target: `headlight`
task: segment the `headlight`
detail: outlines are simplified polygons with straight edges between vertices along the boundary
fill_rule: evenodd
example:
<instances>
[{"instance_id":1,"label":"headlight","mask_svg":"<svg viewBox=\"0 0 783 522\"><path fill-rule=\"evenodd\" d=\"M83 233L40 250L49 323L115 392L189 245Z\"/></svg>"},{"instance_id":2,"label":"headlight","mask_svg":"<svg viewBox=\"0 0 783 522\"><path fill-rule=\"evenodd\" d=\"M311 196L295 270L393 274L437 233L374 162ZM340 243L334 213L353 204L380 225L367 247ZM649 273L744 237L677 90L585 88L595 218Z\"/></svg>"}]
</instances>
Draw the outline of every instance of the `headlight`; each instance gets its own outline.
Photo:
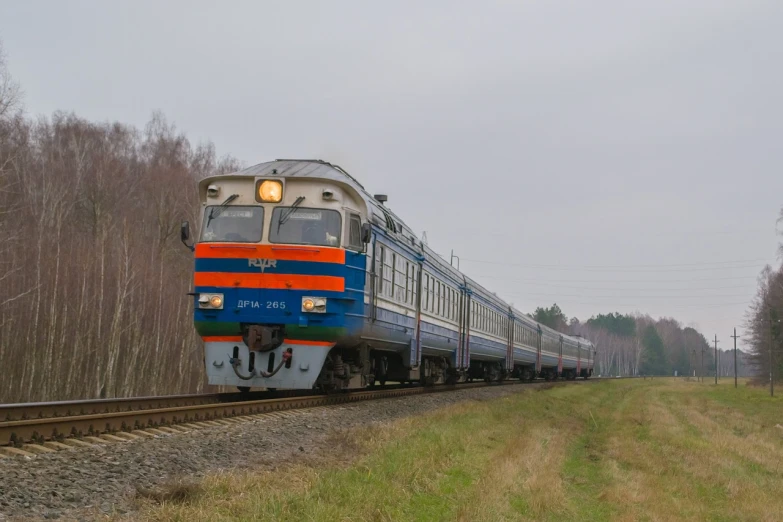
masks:
<instances>
[{"instance_id":1,"label":"headlight","mask_svg":"<svg viewBox=\"0 0 783 522\"><path fill-rule=\"evenodd\" d=\"M199 308L204 309L223 309L223 294L200 294L198 301Z\"/></svg>"},{"instance_id":2,"label":"headlight","mask_svg":"<svg viewBox=\"0 0 783 522\"><path fill-rule=\"evenodd\" d=\"M279 203L282 199L282 182L275 180L263 180L257 186L257 196L260 201L264 202Z\"/></svg>"},{"instance_id":3,"label":"headlight","mask_svg":"<svg viewBox=\"0 0 783 522\"><path fill-rule=\"evenodd\" d=\"M326 311L326 298L310 297L304 297L302 300L302 312L325 313Z\"/></svg>"}]
</instances>

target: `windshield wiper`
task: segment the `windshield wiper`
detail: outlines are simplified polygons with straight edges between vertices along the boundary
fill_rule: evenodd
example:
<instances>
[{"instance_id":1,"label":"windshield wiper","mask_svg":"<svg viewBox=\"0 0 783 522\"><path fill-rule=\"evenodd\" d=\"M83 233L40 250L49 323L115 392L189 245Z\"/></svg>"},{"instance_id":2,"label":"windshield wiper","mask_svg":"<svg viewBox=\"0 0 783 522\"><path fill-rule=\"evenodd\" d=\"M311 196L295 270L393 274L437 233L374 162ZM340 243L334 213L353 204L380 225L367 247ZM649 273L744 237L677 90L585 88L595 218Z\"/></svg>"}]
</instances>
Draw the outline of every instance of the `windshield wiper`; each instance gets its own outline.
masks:
<instances>
[{"instance_id":1,"label":"windshield wiper","mask_svg":"<svg viewBox=\"0 0 783 522\"><path fill-rule=\"evenodd\" d=\"M300 204L305 200L305 196L299 196L295 201L290 208L286 211L281 213L279 219L278 218L277 230L279 233L280 226L286 222Z\"/></svg>"},{"instance_id":2,"label":"windshield wiper","mask_svg":"<svg viewBox=\"0 0 783 522\"><path fill-rule=\"evenodd\" d=\"M225 209L227 205L240 196L237 194L233 194L228 197L221 205L217 207L213 207L210 211L206 225L208 227L212 219L219 217L220 213Z\"/></svg>"}]
</instances>

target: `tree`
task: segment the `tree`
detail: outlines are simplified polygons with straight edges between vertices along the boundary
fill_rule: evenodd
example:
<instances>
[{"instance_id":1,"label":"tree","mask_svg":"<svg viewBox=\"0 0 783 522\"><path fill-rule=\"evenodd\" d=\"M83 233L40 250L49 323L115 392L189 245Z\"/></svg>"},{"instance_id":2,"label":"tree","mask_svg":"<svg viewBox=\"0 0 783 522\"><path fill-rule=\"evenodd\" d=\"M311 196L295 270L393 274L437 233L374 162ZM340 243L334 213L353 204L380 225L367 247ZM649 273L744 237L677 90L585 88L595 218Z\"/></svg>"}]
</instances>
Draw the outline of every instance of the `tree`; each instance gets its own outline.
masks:
<instances>
[{"instance_id":1,"label":"tree","mask_svg":"<svg viewBox=\"0 0 783 522\"><path fill-rule=\"evenodd\" d=\"M548 308L544 308L538 307L532 315L533 319L540 323L560 332L566 333L568 328L568 318L556 303Z\"/></svg>"},{"instance_id":2,"label":"tree","mask_svg":"<svg viewBox=\"0 0 783 522\"><path fill-rule=\"evenodd\" d=\"M621 336L631 337L636 334L636 321L632 316L628 316L615 312L616 313L603 314L590 318L587 322L588 325L605 329L608 331Z\"/></svg>"},{"instance_id":3,"label":"tree","mask_svg":"<svg viewBox=\"0 0 783 522\"><path fill-rule=\"evenodd\" d=\"M0 43L0 120L9 120L21 107L21 100L22 94L18 83L12 77L7 67L6 59L1 40Z\"/></svg>"},{"instance_id":4,"label":"tree","mask_svg":"<svg viewBox=\"0 0 783 522\"><path fill-rule=\"evenodd\" d=\"M745 342L750 345L750 353L749 360L759 378L759 381L768 382L770 373L770 348L772 352L772 370L775 380L783 380L783 323L781 319L783 315L783 267L777 269L767 266L762 271L759 277L757 294L753 300L746 314L746 329Z\"/></svg>"},{"instance_id":5,"label":"tree","mask_svg":"<svg viewBox=\"0 0 783 522\"><path fill-rule=\"evenodd\" d=\"M644 353L640 370L644 375L669 375L668 365L664 353L664 344L656 329L653 325L649 325L644 330L642 337L642 344L644 348Z\"/></svg>"}]
</instances>

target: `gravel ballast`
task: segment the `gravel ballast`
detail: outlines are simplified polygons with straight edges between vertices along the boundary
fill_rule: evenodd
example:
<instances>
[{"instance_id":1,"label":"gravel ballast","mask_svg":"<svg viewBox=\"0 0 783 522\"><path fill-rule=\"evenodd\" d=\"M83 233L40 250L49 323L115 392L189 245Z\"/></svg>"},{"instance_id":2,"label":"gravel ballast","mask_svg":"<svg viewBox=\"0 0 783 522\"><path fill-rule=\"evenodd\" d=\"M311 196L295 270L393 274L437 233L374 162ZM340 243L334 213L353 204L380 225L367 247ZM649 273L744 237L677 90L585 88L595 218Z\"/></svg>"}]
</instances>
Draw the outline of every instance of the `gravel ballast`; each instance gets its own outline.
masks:
<instances>
[{"instance_id":1,"label":"gravel ballast","mask_svg":"<svg viewBox=\"0 0 783 522\"><path fill-rule=\"evenodd\" d=\"M181 479L196 479L211 471L242 468L273 469L284 464L321 456L331 451L320 443L335 431L391 421L467 400L489 400L544 385L537 384L487 387L355 403L301 412L286 418L269 416L230 426L204 428L182 434L67 450L27 457L0 458L0 521L22 518L58 519L90 519L107 514L132 513L137 492L152 489L157 485Z\"/></svg>"}]
</instances>

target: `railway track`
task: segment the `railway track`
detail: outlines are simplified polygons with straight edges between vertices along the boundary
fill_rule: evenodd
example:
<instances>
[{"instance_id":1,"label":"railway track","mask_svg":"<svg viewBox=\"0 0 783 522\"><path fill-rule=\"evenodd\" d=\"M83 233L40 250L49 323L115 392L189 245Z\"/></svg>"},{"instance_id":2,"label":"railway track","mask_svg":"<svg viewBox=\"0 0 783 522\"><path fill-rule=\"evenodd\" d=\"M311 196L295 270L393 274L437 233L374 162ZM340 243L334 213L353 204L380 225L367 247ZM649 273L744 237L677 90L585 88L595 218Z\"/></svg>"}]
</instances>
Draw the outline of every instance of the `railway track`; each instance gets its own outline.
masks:
<instances>
[{"instance_id":1,"label":"railway track","mask_svg":"<svg viewBox=\"0 0 783 522\"><path fill-rule=\"evenodd\" d=\"M334 394L315 395L298 392L270 392L188 395L119 399L109 399L0 405L0 447L24 447L29 444L57 446L57 442L86 437L101 437L105 440L128 439L150 434L149 430L171 430L170 426L195 427L230 423L232 418L298 409L326 406L361 401L489 386L520 384L518 380L502 383L464 383L459 385L426 387L416 386L403 387L396 386Z\"/></svg>"}]
</instances>

